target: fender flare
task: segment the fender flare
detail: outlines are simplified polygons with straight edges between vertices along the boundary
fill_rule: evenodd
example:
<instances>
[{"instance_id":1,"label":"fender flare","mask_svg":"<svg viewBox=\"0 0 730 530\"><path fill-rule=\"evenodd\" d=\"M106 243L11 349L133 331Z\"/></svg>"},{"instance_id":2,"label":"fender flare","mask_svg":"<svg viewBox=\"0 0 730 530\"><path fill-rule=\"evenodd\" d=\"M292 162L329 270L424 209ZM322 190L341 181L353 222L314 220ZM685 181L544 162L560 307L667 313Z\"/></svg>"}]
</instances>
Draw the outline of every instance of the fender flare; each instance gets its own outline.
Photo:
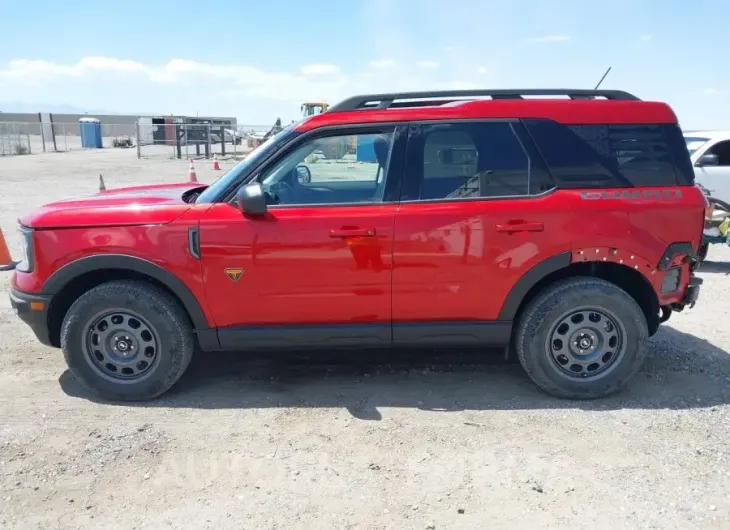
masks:
<instances>
[{"instance_id":1,"label":"fender flare","mask_svg":"<svg viewBox=\"0 0 730 530\"><path fill-rule=\"evenodd\" d=\"M551 274L561 269L568 267L572 262L572 255L570 251L566 251L552 256L536 264L530 269L517 281L508 294L503 304L497 319L503 321L513 321L521 304L528 293L539 281Z\"/></svg>"},{"instance_id":2,"label":"fender flare","mask_svg":"<svg viewBox=\"0 0 730 530\"><path fill-rule=\"evenodd\" d=\"M101 254L81 258L65 265L52 274L43 285L40 294L55 295L62 291L71 281L88 272L107 269L115 269L128 270L148 276L158 281L167 287L181 301L191 320L196 330L207 329L209 325L204 313L197 299L186 285L175 275L158 265L145 259L123 254Z\"/></svg>"}]
</instances>

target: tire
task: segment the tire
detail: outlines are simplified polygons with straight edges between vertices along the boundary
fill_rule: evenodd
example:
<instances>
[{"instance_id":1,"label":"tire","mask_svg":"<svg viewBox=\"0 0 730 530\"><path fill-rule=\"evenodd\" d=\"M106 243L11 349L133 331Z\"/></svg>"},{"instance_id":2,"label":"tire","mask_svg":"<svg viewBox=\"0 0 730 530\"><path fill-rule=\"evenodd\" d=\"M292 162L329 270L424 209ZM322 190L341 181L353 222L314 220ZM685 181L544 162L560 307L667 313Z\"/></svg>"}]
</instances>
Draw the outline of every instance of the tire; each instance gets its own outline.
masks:
<instances>
[{"instance_id":1,"label":"tire","mask_svg":"<svg viewBox=\"0 0 730 530\"><path fill-rule=\"evenodd\" d=\"M642 367L647 353L648 328L645 316L638 304L628 293L614 284L601 279L586 277L577 277L557 282L547 287L534 298L520 314L515 335L515 348L519 361L533 382L544 391L556 397L572 399L594 399L612 395L623 389ZM575 370L576 366L582 367L580 373ZM579 324L573 323L582 319Z\"/></svg>"},{"instance_id":2,"label":"tire","mask_svg":"<svg viewBox=\"0 0 730 530\"><path fill-rule=\"evenodd\" d=\"M150 400L169 390L182 375L190 363L194 349L193 329L188 317L177 301L164 291L143 282L122 280L106 283L90 289L75 301L65 316L61 330L61 346L68 367L83 388L94 394L111 401L133 401Z\"/></svg>"}]
</instances>

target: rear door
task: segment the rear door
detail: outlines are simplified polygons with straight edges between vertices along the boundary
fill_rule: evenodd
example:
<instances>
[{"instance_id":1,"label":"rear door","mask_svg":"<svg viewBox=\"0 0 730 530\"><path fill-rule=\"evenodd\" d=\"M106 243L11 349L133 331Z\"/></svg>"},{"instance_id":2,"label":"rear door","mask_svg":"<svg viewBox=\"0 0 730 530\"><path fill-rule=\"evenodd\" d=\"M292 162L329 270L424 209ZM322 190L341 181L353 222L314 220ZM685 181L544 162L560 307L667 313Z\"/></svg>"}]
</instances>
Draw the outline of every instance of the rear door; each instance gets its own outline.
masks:
<instances>
[{"instance_id":1,"label":"rear door","mask_svg":"<svg viewBox=\"0 0 730 530\"><path fill-rule=\"evenodd\" d=\"M566 227L569 215L560 196L551 192L553 185L538 155L518 120L412 124L409 136L401 206L396 217L393 256L393 337L396 342L425 341L472 342L501 344L509 337L510 323L497 323L510 290L520 277L544 258L570 249L570 234Z\"/></svg>"}]
</instances>

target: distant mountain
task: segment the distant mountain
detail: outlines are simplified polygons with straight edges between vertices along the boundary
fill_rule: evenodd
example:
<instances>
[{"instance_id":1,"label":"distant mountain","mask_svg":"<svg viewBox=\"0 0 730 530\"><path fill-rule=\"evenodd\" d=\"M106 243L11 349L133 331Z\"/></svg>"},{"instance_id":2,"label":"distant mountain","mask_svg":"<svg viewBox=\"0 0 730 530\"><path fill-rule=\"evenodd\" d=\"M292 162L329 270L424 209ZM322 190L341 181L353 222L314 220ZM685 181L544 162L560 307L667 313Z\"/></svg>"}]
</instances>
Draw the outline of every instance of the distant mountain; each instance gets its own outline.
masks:
<instances>
[{"instance_id":1,"label":"distant mountain","mask_svg":"<svg viewBox=\"0 0 730 530\"><path fill-rule=\"evenodd\" d=\"M30 103L13 101L15 102L0 102L0 117L2 112L13 113L36 113L41 112L46 113L69 114L103 114L107 115L122 114L144 115L147 113L125 113L117 111L105 109L87 109L76 107L71 105L57 104Z\"/></svg>"}]
</instances>

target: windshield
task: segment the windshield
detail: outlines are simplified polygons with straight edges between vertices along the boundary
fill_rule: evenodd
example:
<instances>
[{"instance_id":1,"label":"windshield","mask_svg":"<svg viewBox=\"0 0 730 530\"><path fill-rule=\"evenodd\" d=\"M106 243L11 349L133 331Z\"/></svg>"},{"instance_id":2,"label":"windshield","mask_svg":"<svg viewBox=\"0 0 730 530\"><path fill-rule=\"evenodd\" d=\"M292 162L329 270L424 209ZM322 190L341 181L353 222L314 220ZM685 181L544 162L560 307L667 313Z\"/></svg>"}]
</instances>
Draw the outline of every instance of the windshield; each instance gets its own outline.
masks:
<instances>
[{"instance_id":1,"label":"windshield","mask_svg":"<svg viewBox=\"0 0 730 530\"><path fill-rule=\"evenodd\" d=\"M252 151L241 161L223 175L199 195L195 202L199 204L212 202L214 199L252 165L256 165L258 161L266 157L271 151L276 149L281 141L290 135L297 123L293 123L277 133L271 136Z\"/></svg>"},{"instance_id":2,"label":"windshield","mask_svg":"<svg viewBox=\"0 0 730 530\"><path fill-rule=\"evenodd\" d=\"M688 151L691 156L701 147L707 142L709 141L709 138L701 137L687 137L686 135L685 139Z\"/></svg>"}]
</instances>

